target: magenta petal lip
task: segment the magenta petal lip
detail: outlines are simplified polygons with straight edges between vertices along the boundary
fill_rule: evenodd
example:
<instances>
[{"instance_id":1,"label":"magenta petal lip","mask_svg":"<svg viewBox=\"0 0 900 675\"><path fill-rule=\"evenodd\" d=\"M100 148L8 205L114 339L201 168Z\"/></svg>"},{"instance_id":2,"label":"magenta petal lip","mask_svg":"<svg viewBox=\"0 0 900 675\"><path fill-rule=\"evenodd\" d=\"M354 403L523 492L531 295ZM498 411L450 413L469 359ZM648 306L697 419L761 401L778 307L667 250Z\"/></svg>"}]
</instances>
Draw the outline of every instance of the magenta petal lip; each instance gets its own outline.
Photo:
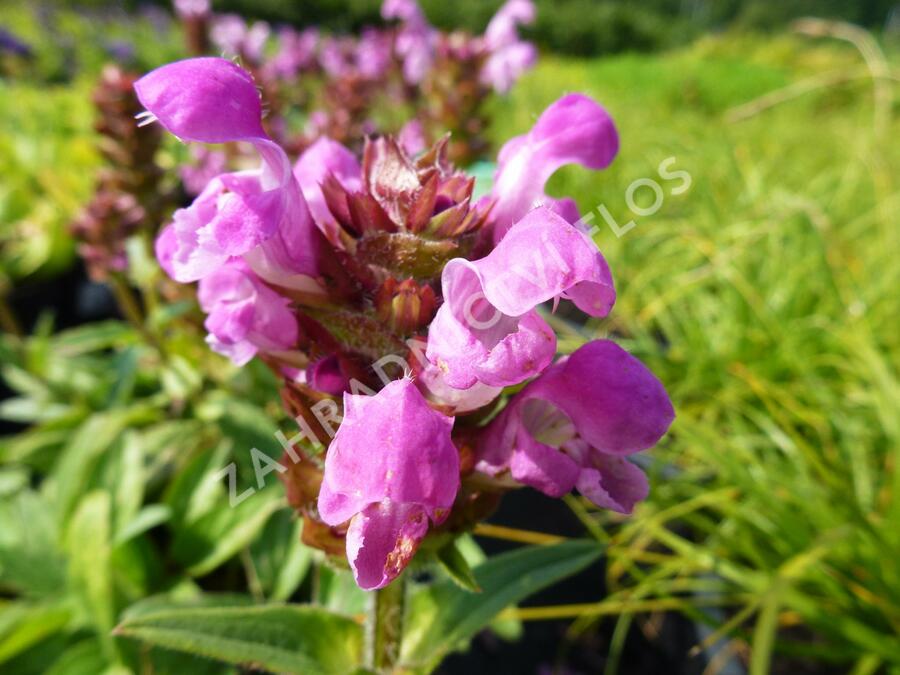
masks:
<instances>
[{"instance_id":1,"label":"magenta petal lip","mask_svg":"<svg viewBox=\"0 0 900 675\"><path fill-rule=\"evenodd\" d=\"M608 266L593 242L583 233L547 208L539 207L525 215L486 257L476 261L454 259L447 263L441 276L444 301L430 327L426 354L430 362L442 370L447 385L464 390L479 382L492 386L514 385L538 374L551 363L556 349L555 334L534 309L541 303L558 298L569 298L583 311L593 316L606 316L615 301L615 290Z\"/></svg>"},{"instance_id":2,"label":"magenta petal lip","mask_svg":"<svg viewBox=\"0 0 900 675\"><path fill-rule=\"evenodd\" d=\"M266 137L261 125L262 108L259 93L249 73L230 61L216 57L202 57L183 60L160 67L139 79L134 86L141 104L172 134L183 140L210 143L221 143L234 140Z\"/></svg>"},{"instance_id":3,"label":"magenta petal lip","mask_svg":"<svg viewBox=\"0 0 900 675\"><path fill-rule=\"evenodd\" d=\"M492 191L494 206L491 217L494 230L494 241L498 242L512 226L537 204L545 205L564 215L572 213L571 204L565 205L544 193L544 186L555 171L565 165L574 163L595 170L607 167L617 154L619 146L618 134L612 119L605 109L592 99L582 94L570 94L559 99L545 110L527 134L510 139L500 150Z\"/></svg>"}]
</instances>

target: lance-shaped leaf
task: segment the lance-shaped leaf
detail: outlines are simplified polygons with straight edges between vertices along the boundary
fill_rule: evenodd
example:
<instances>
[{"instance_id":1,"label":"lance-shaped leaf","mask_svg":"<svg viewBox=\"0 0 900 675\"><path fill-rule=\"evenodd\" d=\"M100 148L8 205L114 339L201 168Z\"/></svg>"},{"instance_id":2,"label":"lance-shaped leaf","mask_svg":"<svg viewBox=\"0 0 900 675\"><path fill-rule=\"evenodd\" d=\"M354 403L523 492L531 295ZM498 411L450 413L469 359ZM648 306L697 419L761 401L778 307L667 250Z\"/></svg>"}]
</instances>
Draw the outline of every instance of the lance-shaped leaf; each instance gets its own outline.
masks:
<instances>
[{"instance_id":1,"label":"lance-shaped leaf","mask_svg":"<svg viewBox=\"0 0 900 675\"><path fill-rule=\"evenodd\" d=\"M436 584L418 593L413 599L406 623L408 629L402 641L401 662L414 672L428 672L450 651L471 638L482 629L503 609L516 604L528 596L560 580L578 572L597 560L603 552L596 542L575 540L548 546L533 546L492 557L474 569L475 580L481 589L481 593L468 593L460 590L455 581L448 580Z\"/></svg>"},{"instance_id":2,"label":"lance-shaped leaf","mask_svg":"<svg viewBox=\"0 0 900 675\"><path fill-rule=\"evenodd\" d=\"M116 634L136 638L148 644L207 657L253 669L265 669L273 672L309 675L344 675L355 671L361 661L363 644L363 628L351 619L314 606L288 605L175 609L128 618L116 628Z\"/></svg>"}]
</instances>

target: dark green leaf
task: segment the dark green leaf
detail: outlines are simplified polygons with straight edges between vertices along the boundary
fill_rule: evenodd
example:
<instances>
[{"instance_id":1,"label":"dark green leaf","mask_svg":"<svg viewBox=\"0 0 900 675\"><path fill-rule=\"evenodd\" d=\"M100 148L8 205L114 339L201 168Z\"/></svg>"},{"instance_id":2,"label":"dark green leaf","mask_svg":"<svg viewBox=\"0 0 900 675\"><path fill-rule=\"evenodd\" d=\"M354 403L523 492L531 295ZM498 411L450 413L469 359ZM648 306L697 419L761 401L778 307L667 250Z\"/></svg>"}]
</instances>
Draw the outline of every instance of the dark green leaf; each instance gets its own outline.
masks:
<instances>
[{"instance_id":1,"label":"dark green leaf","mask_svg":"<svg viewBox=\"0 0 900 675\"><path fill-rule=\"evenodd\" d=\"M469 639L486 626L502 609L515 604L535 592L579 571L596 560L603 552L596 542L584 541L569 541L555 545L526 547L491 558L474 568L474 576L483 592L477 594L461 592L454 581L439 582L414 596L407 621L408 630L404 637L401 654L403 663L413 668L427 670L441 660L445 654Z\"/></svg>"},{"instance_id":2,"label":"dark green leaf","mask_svg":"<svg viewBox=\"0 0 900 675\"><path fill-rule=\"evenodd\" d=\"M361 626L350 619L313 606L274 605L245 608L227 607L171 610L126 620L116 630L117 634L133 637L153 645L204 656L247 667L261 668L280 673L296 673L306 675L345 675L355 670L362 657L363 633Z\"/></svg>"},{"instance_id":3,"label":"dark green leaf","mask_svg":"<svg viewBox=\"0 0 900 675\"><path fill-rule=\"evenodd\" d=\"M191 576L201 576L211 571L249 545L260 532L270 517L283 504L283 492L277 489L260 491L231 509L226 502L218 509L209 513L176 533L172 551L174 556L184 565Z\"/></svg>"},{"instance_id":4,"label":"dark green leaf","mask_svg":"<svg viewBox=\"0 0 900 675\"><path fill-rule=\"evenodd\" d=\"M34 605L18 602L0 608L0 664L5 662L44 640L61 629L69 622L71 611L59 604L44 604Z\"/></svg>"},{"instance_id":5,"label":"dark green leaf","mask_svg":"<svg viewBox=\"0 0 900 675\"><path fill-rule=\"evenodd\" d=\"M470 592L481 592L472 570L465 558L457 547L455 541L451 541L437 551L437 559L453 581L455 582L463 589Z\"/></svg>"}]
</instances>

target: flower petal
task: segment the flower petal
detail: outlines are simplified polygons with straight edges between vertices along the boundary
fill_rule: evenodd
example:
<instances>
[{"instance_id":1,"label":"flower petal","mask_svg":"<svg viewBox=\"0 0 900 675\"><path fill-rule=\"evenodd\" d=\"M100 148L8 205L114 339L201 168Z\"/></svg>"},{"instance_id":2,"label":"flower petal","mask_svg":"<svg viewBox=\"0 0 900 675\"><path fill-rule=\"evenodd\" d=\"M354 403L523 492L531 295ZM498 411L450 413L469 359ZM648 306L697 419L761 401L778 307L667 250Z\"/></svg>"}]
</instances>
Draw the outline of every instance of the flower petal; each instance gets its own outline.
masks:
<instances>
[{"instance_id":1,"label":"flower petal","mask_svg":"<svg viewBox=\"0 0 900 675\"><path fill-rule=\"evenodd\" d=\"M183 140L216 143L266 137L261 125L261 106L260 97L252 77L248 72L226 59L213 57L203 57L179 61L157 68L141 78L134 85L140 102L170 132Z\"/></svg>"},{"instance_id":2,"label":"flower petal","mask_svg":"<svg viewBox=\"0 0 900 675\"><path fill-rule=\"evenodd\" d=\"M344 394L344 418L328 450L319 507L321 517L328 524L337 525L374 503L389 499L400 504L419 504L434 521L452 504L459 486L459 455L449 436L454 420L430 408L412 381L404 379L390 383L375 396Z\"/></svg>"},{"instance_id":3,"label":"flower petal","mask_svg":"<svg viewBox=\"0 0 900 675\"><path fill-rule=\"evenodd\" d=\"M293 169L293 173L300 186L313 218L320 229L332 243L339 242L338 227L334 217L328 207L320 185L331 173L348 192L358 192L361 187L361 167L355 155L341 144L323 136L301 154Z\"/></svg>"},{"instance_id":4,"label":"flower petal","mask_svg":"<svg viewBox=\"0 0 900 675\"><path fill-rule=\"evenodd\" d=\"M536 441L524 429L520 429L517 445L511 456L509 466L512 477L524 485L528 485L552 497L560 497L572 490L581 472L580 467L569 457L557 449Z\"/></svg>"},{"instance_id":5,"label":"flower petal","mask_svg":"<svg viewBox=\"0 0 900 675\"><path fill-rule=\"evenodd\" d=\"M582 469L575 484L579 492L597 506L625 514L631 514L636 503L645 499L649 493L649 483L643 471L625 458L609 456L596 453L592 467Z\"/></svg>"},{"instance_id":6,"label":"flower petal","mask_svg":"<svg viewBox=\"0 0 900 675\"><path fill-rule=\"evenodd\" d=\"M536 17L536 8L532 0L508 0L500 8L492 18L485 31L484 38L486 44L491 51L516 43L519 38L517 28L519 24L532 24Z\"/></svg>"},{"instance_id":7,"label":"flower petal","mask_svg":"<svg viewBox=\"0 0 900 675\"><path fill-rule=\"evenodd\" d=\"M260 351L281 351L293 348L298 338L298 325L287 300L270 289L239 259L233 259L202 279L198 287L198 299L202 309L208 314L205 325L210 334L207 341L214 350L229 357L238 365L243 365Z\"/></svg>"},{"instance_id":8,"label":"flower petal","mask_svg":"<svg viewBox=\"0 0 900 675\"><path fill-rule=\"evenodd\" d=\"M507 93L519 78L537 62L538 54L534 45L526 42L516 42L499 49L490 55L482 68L480 75L481 81L490 86L499 93Z\"/></svg>"},{"instance_id":9,"label":"flower petal","mask_svg":"<svg viewBox=\"0 0 900 675\"><path fill-rule=\"evenodd\" d=\"M608 266L592 241L583 233L546 208L540 207L527 214L486 257L476 261L453 259L445 267L442 274L443 303L429 329L427 358L444 372L445 381L452 387L465 389L478 382L493 386L510 386L536 375L549 365L555 353L556 344L553 332L534 310L538 304L561 296L571 298L580 309L593 316L605 316L615 302L615 292Z\"/></svg>"},{"instance_id":10,"label":"flower petal","mask_svg":"<svg viewBox=\"0 0 900 675\"><path fill-rule=\"evenodd\" d=\"M592 316L606 316L615 302L614 285L608 265L594 243L583 233L547 208L539 207L530 212L515 225L489 255L475 263L482 280L484 293L489 302L505 314L520 315L541 303L561 295L577 298L579 308Z\"/></svg>"},{"instance_id":11,"label":"flower petal","mask_svg":"<svg viewBox=\"0 0 900 675\"><path fill-rule=\"evenodd\" d=\"M169 224L162 229L157 237L154 246L155 255L159 263L162 268L170 278L175 279L176 275L173 264L173 258L178 248L177 235L175 229L174 224Z\"/></svg>"},{"instance_id":12,"label":"flower petal","mask_svg":"<svg viewBox=\"0 0 900 675\"><path fill-rule=\"evenodd\" d=\"M556 201L543 193L546 182L557 169L567 164L576 163L592 169L602 169L610 164L618 151L618 135L611 117L598 103L581 94L570 94L560 99L545 110L529 133L512 139L505 144L499 154L492 194L495 203L491 217L494 229L494 242L499 241L513 225L537 204L549 205Z\"/></svg>"},{"instance_id":13,"label":"flower petal","mask_svg":"<svg viewBox=\"0 0 900 675\"><path fill-rule=\"evenodd\" d=\"M602 453L616 455L630 454L653 447L666 432L674 419L674 410L663 385L646 366L612 341L596 340L585 345L568 357L561 366L560 377L538 379L521 393L527 397L536 397L551 401L569 416L584 441Z\"/></svg>"},{"instance_id":14,"label":"flower petal","mask_svg":"<svg viewBox=\"0 0 900 675\"><path fill-rule=\"evenodd\" d=\"M384 587L396 578L412 558L428 530L428 517L422 507L409 504L400 504L386 500L370 505L352 518L347 533L347 556L358 585L365 590L374 590Z\"/></svg>"},{"instance_id":15,"label":"flower petal","mask_svg":"<svg viewBox=\"0 0 900 675\"><path fill-rule=\"evenodd\" d=\"M447 384L443 371L429 363L417 376L416 381L424 395L438 408L451 415L459 415L476 410L494 401L501 393L503 387L494 387L480 383L476 383L468 389L458 389Z\"/></svg>"},{"instance_id":16,"label":"flower petal","mask_svg":"<svg viewBox=\"0 0 900 675\"><path fill-rule=\"evenodd\" d=\"M508 405L482 432L476 443L476 469L490 475L499 475L508 469L515 479L553 496L564 494L574 486L598 506L626 513L648 493L647 481L640 469L621 457L653 446L667 430L675 415L663 386L643 364L610 341L598 340L589 343L555 364L511 399Z\"/></svg>"}]
</instances>

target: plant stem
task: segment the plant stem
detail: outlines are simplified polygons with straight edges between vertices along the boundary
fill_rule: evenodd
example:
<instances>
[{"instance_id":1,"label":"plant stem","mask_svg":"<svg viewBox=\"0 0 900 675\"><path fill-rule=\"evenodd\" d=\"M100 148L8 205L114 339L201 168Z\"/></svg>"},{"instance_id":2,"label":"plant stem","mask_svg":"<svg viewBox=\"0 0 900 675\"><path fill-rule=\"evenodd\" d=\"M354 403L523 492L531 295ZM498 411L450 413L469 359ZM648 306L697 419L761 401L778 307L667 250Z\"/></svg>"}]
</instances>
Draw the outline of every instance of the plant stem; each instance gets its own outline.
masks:
<instances>
[{"instance_id":1,"label":"plant stem","mask_svg":"<svg viewBox=\"0 0 900 675\"><path fill-rule=\"evenodd\" d=\"M367 654L368 666L379 673L392 673L399 658L403 621L406 587L405 575L401 575L386 587L373 592L371 596L367 630L368 635Z\"/></svg>"},{"instance_id":2,"label":"plant stem","mask_svg":"<svg viewBox=\"0 0 900 675\"><path fill-rule=\"evenodd\" d=\"M124 317L143 338L145 342L155 349L165 361L165 352L156 337L147 327L140 304L126 278L119 273L114 272L109 275L108 282L118 305Z\"/></svg>"},{"instance_id":3,"label":"plant stem","mask_svg":"<svg viewBox=\"0 0 900 675\"><path fill-rule=\"evenodd\" d=\"M12 308L9 304L4 294L0 291L0 327L4 331L14 336L20 337L24 334Z\"/></svg>"},{"instance_id":4,"label":"plant stem","mask_svg":"<svg viewBox=\"0 0 900 675\"><path fill-rule=\"evenodd\" d=\"M487 523L477 523L473 531L475 535L534 545L550 545L559 543L568 540L565 537L533 531L495 525Z\"/></svg>"}]
</instances>

